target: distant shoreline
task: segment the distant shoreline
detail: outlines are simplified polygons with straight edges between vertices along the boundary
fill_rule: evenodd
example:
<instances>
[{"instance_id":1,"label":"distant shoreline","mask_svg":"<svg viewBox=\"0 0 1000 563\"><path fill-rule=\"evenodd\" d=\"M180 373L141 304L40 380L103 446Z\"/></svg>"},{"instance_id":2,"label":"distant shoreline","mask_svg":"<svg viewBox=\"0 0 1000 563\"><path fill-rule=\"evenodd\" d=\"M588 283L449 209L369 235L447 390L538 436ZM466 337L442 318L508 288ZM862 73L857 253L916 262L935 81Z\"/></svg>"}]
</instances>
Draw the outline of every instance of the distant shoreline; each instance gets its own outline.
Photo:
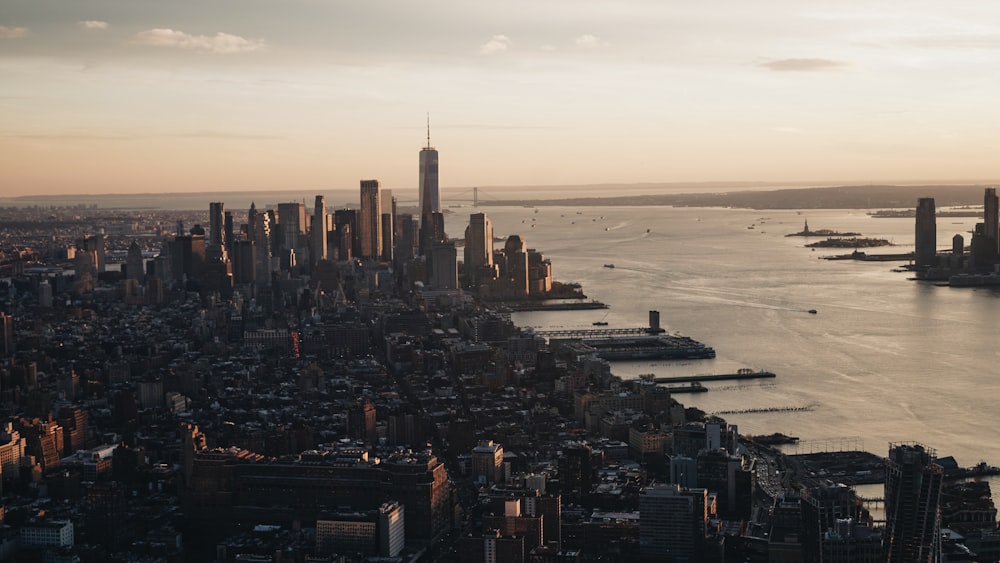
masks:
<instances>
[{"instance_id":1,"label":"distant shoreline","mask_svg":"<svg viewBox=\"0 0 1000 563\"><path fill-rule=\"evenodd\" d=\"M501 206L547 207L648 206L735 208L764 210L773 209L902 209L915 208L918 197L934 197L938 208L981 205L986 184L866 185L766 188L777 184L739 182L727 184L706 182L698 184L598 184L578 187L571 192L572 186L505 187L487 187L479 189L478 208ZM184 192L86 195L38 195L0 198L0 207L78 207L102 209L197 210L206 208L209 201L222 201L231 209L248 207L252 201L262 208L280 202L303 200L310 206L314 195L325 195L329 207L358 205L356 190L332 190ZM450 211L477 209L473 205L471 189L448 188L442 190L442 199ZM413 189L386 188L399 196L401 207L405 207ZM540 194L551 195L547 198L534 198Z\"/></svg>"}]
</instances>

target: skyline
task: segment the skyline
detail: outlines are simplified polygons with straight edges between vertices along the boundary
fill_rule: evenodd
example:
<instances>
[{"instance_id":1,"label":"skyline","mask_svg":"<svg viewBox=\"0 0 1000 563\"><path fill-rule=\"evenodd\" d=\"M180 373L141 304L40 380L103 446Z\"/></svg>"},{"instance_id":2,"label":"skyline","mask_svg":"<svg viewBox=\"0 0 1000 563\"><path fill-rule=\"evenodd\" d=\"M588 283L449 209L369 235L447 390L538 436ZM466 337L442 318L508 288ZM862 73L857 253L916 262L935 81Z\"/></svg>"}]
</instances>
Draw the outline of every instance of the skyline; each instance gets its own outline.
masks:
<instances>
[{"instance_id":1,"label":"skyline","mask_svg":"<svg viewBox=\"0 0 1000 563\"><path fill-rule=\"evenodd\" d=\"M639 1L623 4L604 1L473 5L448 0L420 6L394 0L375 6L303 1L142 4L113 0L67 5L53 1L6 0L0 20L0 112L0 164L6 173L0 189L4 196L87 193L350 189L362 178L377 178L386 189L415 189L428 112L435 147L445 154L440 187L715 181L815 182L971 179L997 176L991 157L998 147L990 126L1000 115L991 102L1000 78L984 70L1000 59L1000 6L978 1L950 7L931 2L837 3L768 1L751 5L730 1L711 6Z\"/></svg>"}]
</instances>

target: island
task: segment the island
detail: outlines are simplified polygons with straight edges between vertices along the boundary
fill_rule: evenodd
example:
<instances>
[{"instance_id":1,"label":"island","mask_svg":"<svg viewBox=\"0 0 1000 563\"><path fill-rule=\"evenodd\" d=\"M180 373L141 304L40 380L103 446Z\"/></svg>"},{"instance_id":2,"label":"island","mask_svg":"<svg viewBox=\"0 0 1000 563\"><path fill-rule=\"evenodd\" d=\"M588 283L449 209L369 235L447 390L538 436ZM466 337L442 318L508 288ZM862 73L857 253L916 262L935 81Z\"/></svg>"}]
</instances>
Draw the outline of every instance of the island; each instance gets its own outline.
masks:
<instances>
[{"instance_id":1,"label":"island","mask_svg":"<svg viewBox=\"0 0 1000 563\"><path fill-rule=\"evenodd\" d=\"M806 244L805 247L812 248L866 248L886 246L892 246L891 242L885 239L850 237L852 238L828 238L822 241Z\"/></svg>"},{"instance_id":2,"label":"island","mask_svg":"<svg viewBox=\"0 0 1000 563\"><path fill-rule=\"evenodd\" d=\"M833 237L857 237L861 236L861 233L855 232L840 232L827 229L823 229L812 231L808 225L808 221L805 221L804 227L802 231L785 235L787 237L799 236L800 237L816 237L820 236Z\"/></svg>"}]
</instances>

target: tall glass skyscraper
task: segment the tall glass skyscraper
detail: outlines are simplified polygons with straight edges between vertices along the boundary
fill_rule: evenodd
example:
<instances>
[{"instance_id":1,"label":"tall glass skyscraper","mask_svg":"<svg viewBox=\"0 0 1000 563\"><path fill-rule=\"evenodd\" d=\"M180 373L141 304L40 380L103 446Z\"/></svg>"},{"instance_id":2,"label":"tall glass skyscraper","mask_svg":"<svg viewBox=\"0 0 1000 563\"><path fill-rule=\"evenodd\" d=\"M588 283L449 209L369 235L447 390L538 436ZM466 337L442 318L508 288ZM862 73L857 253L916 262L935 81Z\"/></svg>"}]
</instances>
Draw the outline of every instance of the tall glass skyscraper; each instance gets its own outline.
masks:
<instances>
[{"instance_id":1,"label":"tall glass skyscraper","mask_svg":"<svg viewBox=\"0 0 1000 563\"><path fill-rule=\"evenodd\" d=\"M939 506L943 473L942 467L936 463L935 452L918 443L890 444L889 455L886 464L885 491L884 495L886 524L883 545L886 563L938 563L941 559L940 531L941 525Z\"/></svg>"},{"instance_id":2,"label":"tall glass skyscraper","mask_svg":"<svg viewBox=\"0 0 1000 563\"><path fill-rule=\"evenodd\" d=\"M916 211L915 232L915 260L918 271L934 266L936 261L936 225L935 202L934 198L919 198Z\"/></svg>"},{"instance_id":3,"label":"tall glass skyscraper","mask_svg":"<svg viewBox=\"0 0 1000 563\"><path fill-rule=\"evenodd\" d=\"M379 193L379 182L375 180L362 180L360 186L360 214L358 218L360 237L360 249L362 258L375 259L379 258L382 250L381 223L381 203Z\"/></svg>"},{"instance_id":4,"label":"tall glass skyscraper","mask_svg":"<svg viewBox=\"0 0 1000 563\"><path fill-rule=\"evenodd\" d=\"M421 223L433 214L441 211L440 204L438 172L438 152L430 144L429 122L428 121L427 138L427 145L419 152L419 202L421 213Z\"/></svg>"}]
</instances>

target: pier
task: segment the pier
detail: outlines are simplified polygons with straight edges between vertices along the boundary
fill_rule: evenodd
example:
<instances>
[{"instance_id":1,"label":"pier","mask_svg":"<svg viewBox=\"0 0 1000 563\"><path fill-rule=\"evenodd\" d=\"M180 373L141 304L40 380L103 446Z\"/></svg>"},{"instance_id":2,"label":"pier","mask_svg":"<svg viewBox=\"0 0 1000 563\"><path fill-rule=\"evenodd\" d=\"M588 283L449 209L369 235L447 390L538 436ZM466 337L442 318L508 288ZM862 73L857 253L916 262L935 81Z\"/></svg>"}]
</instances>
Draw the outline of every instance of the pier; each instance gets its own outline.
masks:
<instances>
[{"instance_id":1,"label":"pier","mask_svg":"<svg viewBox=\"0 0 1000 563\"><path fill-rule=\"evenodd\" d=\"M743 380L754 379L775 378L776 374L765 370L755 371L748 369L740 369L736 373L720 374L707 374L687 376L663 377L657 377L652 380L658 384L686 383L697 382L731 380Z\"/></svg>"},{"instance_id":2,"label":"pier","mask_svg":"<svg viewBox=\"0 0 1000 563\"><path fill-rule=\"evenodd\" d=\"M579 340L597 338L603 338L621 336L632 336L645 335L653 333L649 327L639 327L635 328L617 328L583 329L545 330L536 330L534 334L542 336L548 340L555 339L574 339ZM658 329L660 333L665 332L661 329Z\"/></svg>"},{"instance_id":3,"label":"pier","mask_svg":"<svg viewBox=\"0 0 1000 563\"><path fill-rule=\"evenodd\" d=\"M609 309L607 304L597 301L566 300L562 302L524 301L512 301L504 302L503 306L513 312L552 311L587 310Z\"/></svg>"}]
</instances>

